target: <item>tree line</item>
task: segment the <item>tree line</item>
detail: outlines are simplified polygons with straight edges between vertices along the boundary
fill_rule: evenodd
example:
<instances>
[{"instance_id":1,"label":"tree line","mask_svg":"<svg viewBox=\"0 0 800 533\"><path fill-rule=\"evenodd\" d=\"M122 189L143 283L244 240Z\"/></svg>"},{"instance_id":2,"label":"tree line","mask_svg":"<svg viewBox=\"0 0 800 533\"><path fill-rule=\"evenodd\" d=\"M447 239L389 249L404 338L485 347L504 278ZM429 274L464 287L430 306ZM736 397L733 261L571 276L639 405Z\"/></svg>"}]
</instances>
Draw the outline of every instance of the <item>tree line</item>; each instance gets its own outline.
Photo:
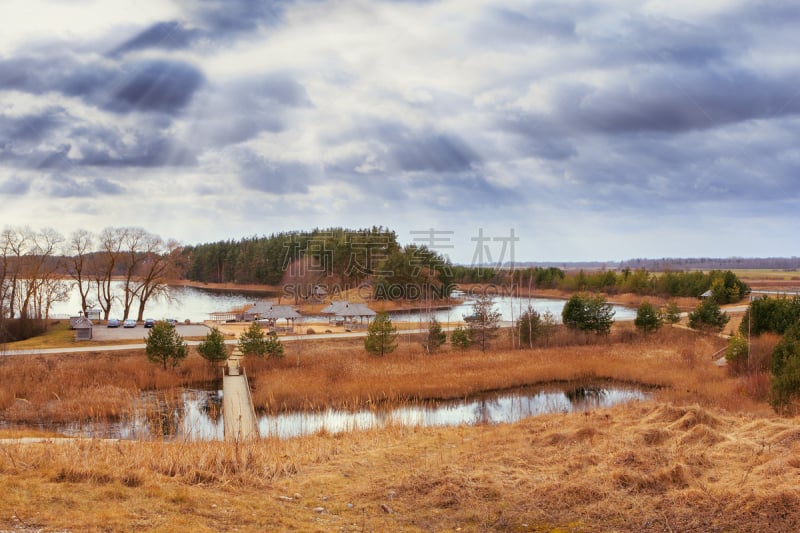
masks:
<instances>
[{"instance_id":1,"label":"tree line","mask_svg":"<svg viewBox=\"0 0 800 533\"><path fill-rule=\"evenodd\" d=\"M374 291L373 297L381 299L424 298L446 297L452 289L452 266L447 259L423 246L400 244L395 232L381 226L356 230L337 227L301 232L282 232L265 236L214 242L185 247L182 252L186 266L185 277L189 280L208 283L234 283L239 284L292 285L296 297L309 297L309 291L301 289L318 285L354 288L369 281Z\"/></svg>"},{"instance_id":2,"label":"tree line","mask_svg":"<svg viewBox=\"0 0 800 533\"><path fill-rule=\"evenodd\" d=\"M740 324L737 334L730 338L726 352L726 357L730 371L735 375L770 371L770 402L776 412L790 414L800 413L800 295L772 297L762 296L752 300ZM751 338L760 336L766 333L772 333L782 336L766 359L760 358L751 359Z\"/></svg>"},{"instance_id":3,"label":"tree line","mask_svg":"<svg viewBox=\"0 0 800 533\"><path fill-rule=\"evenodd\" d=\"M0 321L15 319L48 320L53 303L67 300L71 289L75 288L80 296L82 310L86 310L92 304L100 308L103 319L108 320L113 303L120 302L124 319L135 316L142 321L147 303L166 294L167 281L181 274L180 248L176 241L166 240L141 228L129 227L108 227L97 233L80 229L66 237L54 229L48 228L37 231L27 227L5 227L0 234ZM111 283L115 280L121 281L121 290Z\"/></svg>"},{"instance_id":4,"label":"tree line","mask_svg":"<svg viewBox=\"0 0 800 533\"><path fill-rule=\"evenodd\" d=\"M456 266L454 270L454 282L459 283L490 283L540 289L557 289L569 292L604 292L608 294L627 293L667 297L698 297L710 290L715 301L721 305L739 301L750 292L750 288L731 271L712 270L707 272L697 271L670 271L656 273L643 269L632 270L627 268L617 271L612 270L567 272L555 267L536 267L510 270L481 267Z\"/></svg>"}]
</instances>

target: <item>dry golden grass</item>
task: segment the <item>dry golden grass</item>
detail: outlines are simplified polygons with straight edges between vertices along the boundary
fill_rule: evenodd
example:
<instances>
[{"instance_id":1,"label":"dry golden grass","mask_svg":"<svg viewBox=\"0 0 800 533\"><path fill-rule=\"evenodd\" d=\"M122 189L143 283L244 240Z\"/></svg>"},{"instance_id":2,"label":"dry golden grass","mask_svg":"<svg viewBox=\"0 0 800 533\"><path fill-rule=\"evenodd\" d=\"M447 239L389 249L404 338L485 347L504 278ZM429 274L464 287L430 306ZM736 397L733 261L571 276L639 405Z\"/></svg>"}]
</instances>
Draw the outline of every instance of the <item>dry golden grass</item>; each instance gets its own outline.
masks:
<instances>
[{"instance_id":1,"label":"dry golden grass","mask_svg":"<svg viewBox=\"0 0 800 533\"><path fill-rule=\"evenodd\" d=\"M67 443L2 445L0 454L0 527L76 531L160 531L289 530L312 531L549 531L555 529L577 531L796 531L800 524L800 420L731 415L705 407L646 402L583 414L542 416L507 425L435 429L397 428L340 435L320 435L285 441L268 440L247 444L74 441Z\"/></svg>"},{"instance_id":2,"label":"dry golden grass","mask_svg":"<svg viewBox=\"0 0 800 533\"><path fill-rule=\"evenodd\" d=\"M507 425L447 428L394 428L337 435L321 434L283 441L270 439L244 444L173 442L121 442L75 439L33 444L0 442L0 530L153 531L297 530L302 531L610 531L795 531L800 525L800 419L780 419L756 396L764 374L735 379L709 359L726 342L720 338L669 328L648 337L638 336L628 327L617 327L608 340L558 335L548 347L531 350L496 348L489 353L450 351L426 356L412 338L402 337L398 351L382 359L365 355L362 340L302 342L288 345L285 360L247 362L258 405L273 407L336 405L352 407L417 398L447 398L526 384L588 378L607 378L657 386L655 400L587 413L546 415ZM111 410L135 390L177 387L205 377L206 364L194 354L178 372L162 372L139 352L76 356L7 358L0 366L1 395L12 382L14 394L40 409L84 409ZM776 339L766 338L753 350L762 356Z\"/></svg>"},{"instance_id":3,"label":"dry golden grass","mask_svg":"<svg viewBox=\"0 0 800 533\"><path fill-rule=\"evenodd\" d=\"M0 359L0 417L13 422L65 421L70 420L114 420L130 409L131 403L143 390L167 390L201 384L219 375L219 371L215 372L198 355L193 354L177 369L164 371L158 366L148 362L143 350L79 354L5 357Z\"/></svg>"},{"instance_id":4,"label":"dry golden grass","mask_svg":"<svg viewBox=\"0 0 800 533\"><path fill-rule=\"evenodd\" d=\"M562 334L550 341L554 346L530 350L494 349L485 353L478 350L448 350L432 355L426 354L412 337L401 336L401 343L396 352L382 358L366 355L361 340L312 342L287 345L287 357L280 361L248 361L248 368L256 407L274 411L288 409L318 409L326 407L357 408L383 403L397 403L425 399L453 399L480 392L506 389L528 385L580 379L607 379L662 387L656 392L662 400L700 403L731 409L765 409L758 401L741 393L742 383L712 363L711 355L726 345L723 339L668 327L656 335L640 336L627 327L619 327L608 340ZM504 339L497 344L508 345Z\"/></svg>"}]
</instances>

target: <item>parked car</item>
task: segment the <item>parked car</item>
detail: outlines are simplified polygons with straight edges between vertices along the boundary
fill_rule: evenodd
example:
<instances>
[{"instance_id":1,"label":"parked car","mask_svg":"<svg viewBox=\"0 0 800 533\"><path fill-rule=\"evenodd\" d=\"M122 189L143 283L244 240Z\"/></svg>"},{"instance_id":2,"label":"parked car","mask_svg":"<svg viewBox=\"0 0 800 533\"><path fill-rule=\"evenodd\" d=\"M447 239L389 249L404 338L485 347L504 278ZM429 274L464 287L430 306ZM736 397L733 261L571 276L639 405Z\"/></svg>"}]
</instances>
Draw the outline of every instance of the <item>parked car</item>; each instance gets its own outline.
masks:
<instances>
[{"instance_id":1,"label":"parked car","mask_svg":"<svg viewBox=\"0 0 800 533\"><path fill-rule=\"evenodd\" d=\"M124 329L125 328L135 328L136 326L136 320L134 319L126 319L123 324Z\"/></svg>"},{"instance_id":2,"label":"parked car","mask_svg":"<svg viewBox=\"0 0 800 533\"><path fill-rule=\"evenodd\" d=\"M174 327L178 324L178 321L176 319L172 318L166 318L165 321L169 324Z\"/></svg>"},{"instance_id":3,"label":"parked car","mask_svg":"<svg viewBox=\"0 0 800 533\"><path fill-rule=\"evenodd\" d=\"M120 320L116 318L109 318L107 322L107 327L110 328L118 328L120 325Z\"/></svg>"},{"instance_id":4,"label":"parked car","mask_svg":"<svg viewBox=\"0 0 800 533\"><path fill-rule=\"evenodd\" d=\"M156 321L154 319L150 318L146 318L143 324L144 328L151 328L154 326Z\"/></svg>"}]
</instances>

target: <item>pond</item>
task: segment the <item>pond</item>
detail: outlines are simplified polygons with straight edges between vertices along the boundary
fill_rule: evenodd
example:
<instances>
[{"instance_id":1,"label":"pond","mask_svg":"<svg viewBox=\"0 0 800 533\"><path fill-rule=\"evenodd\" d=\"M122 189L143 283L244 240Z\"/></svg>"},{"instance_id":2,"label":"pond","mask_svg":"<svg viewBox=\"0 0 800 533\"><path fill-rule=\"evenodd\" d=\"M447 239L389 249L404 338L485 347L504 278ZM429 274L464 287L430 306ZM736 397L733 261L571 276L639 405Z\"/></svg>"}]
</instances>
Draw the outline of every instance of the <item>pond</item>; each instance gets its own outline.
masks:
<instances>
[{"instance_id":1,"label":"pond","mask_svg":"<svg viewBox=\"0 0 800 533\"><path fill-rule=\"evenodd\" d=\"M543 414L582 412L629 402L650 399L653 394L640 388L616 384L574 384L533 388L481 395L471 399L452 401L422 402L389 409L367 409L354 412L332 409L310 412L293 412L258 416L260 436L284 439L314 434L322 431L333 433L384 428L398 425L426 427L508 423ZM150 440L154 439L206 441L223 439L222 392L187 390L182 393L178 402L160 402L158 408L139 409L133 416L120 422L50 425L41 428L73 436Z\"/></svg>"},{"instance_id":2,"label":"pond","mask_svg":"<svg viewBox=\"0 0 800 533\"><path fill-rule=\"evenodd\" d=\"M156 319L173 318L181 321L188 320L199 323L209 318L210 313L218 311L227 311L251 304L262 299L277 298L278 294L264 295L233 291L214 291L186 286L169 286L169 298L148 302L145 315ZM507 296L494 297L495 308L501 312L501 321L510 321L516 318L530 305L539 313L550 311L558 322L566 300L534 298L514 298ZM467 295L460 295L463 302L446 309L392 313L392 318L397 321L427 323L432 316L442 323L462 321L464 317L473 314L472 304L475 300ZM80 308L80 298L75 288L70 292L68 301L56 303L51 311L52 315L75 316ZM614 306L616 320L632 320L636 313L635 309L618 306ZM318 316L305 316L299 322L314 322L325 321L328 317ZM122 318L121 306L117 302L110 313L112 317ZM122 282L115 282L114 291L121 292Z\"/></svg>"}]
</instances>

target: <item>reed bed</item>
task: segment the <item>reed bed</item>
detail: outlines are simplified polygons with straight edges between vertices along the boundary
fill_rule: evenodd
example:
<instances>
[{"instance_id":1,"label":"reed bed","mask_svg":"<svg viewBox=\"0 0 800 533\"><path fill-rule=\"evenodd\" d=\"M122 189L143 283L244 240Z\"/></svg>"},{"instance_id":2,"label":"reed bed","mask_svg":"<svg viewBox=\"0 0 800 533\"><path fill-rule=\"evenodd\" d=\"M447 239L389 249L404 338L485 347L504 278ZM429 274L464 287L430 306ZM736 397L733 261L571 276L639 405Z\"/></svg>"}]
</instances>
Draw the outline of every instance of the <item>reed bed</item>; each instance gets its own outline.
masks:
<instances>
[{"instance_id":1,"label":"reed bed","mask_svg":"<svg viewBox=\"0 0 800 533\"><path fill-rule=\"evenodd\" d=\"M489 531L549 530L598 531L796 531L800 524L800 420L726 414L718 409L658 402L644 402L581 414L540 416L513 424L450 428L401 428L248 443L114 442L96 440L0 445L0 528L96 531L140 529L149 531L194 530L432 531L436 530Z\"/></svg>"},{"instance_id":2,"label":"reed bed","mask_svg":"<svg viewBox=\"0 0 800 533\"><path fill-rule=\"evenodd\" d=\"M367 354L360 339L287 343L287 355L283 360L251 359L246 361L256 410L270 412L304 409L316 411L329 407L354 410L380 406L390 407L424 400L457 399L478 393L555 382L592 379L605 379L658 387L658 398L668 401L695 402L735 411L765 409L767 375L734 378L713 364L710 356L726 345L724 340L670 327L647 337L621 326L608 339L560 332L541 347L522 350L509 348L510 340L500 337L490 351L445 349L435 354L426 354L415 337L403 335L397 351L381 359ZM194 353L178 369L165 371L149 362L141 351L94 354L5 358L0 366L0 417L10 422L56 422L90 420L117 420L127 414L142 391L174 391L182 387L205 387L221 374ZM754 353L767 354L767 347L754 347Z\"/></svg>"},{"instance_id":3,"label":"reed bed","mask_svg":"<svg viewBox=\"0 0 800 533\"><path fill-rule=\"evenodd\" d=\"M0 441L0 529L97 531L118 530L168 531L277 530L352 531L517 531L521 530L622 531L797 531L800 524L800 420L775 417L756 392L764 387L763 371L736 377L714 365L710 356L724 346L724 339L671 328L643 337L623 328L607 339L557 336L546 347L512 351L504 338L489 352L448 350L428 356L413 339L404 339L396 352L384 358L367 357L359 341L319 341L287 345L286 359L247 361L258 406L271 409L400 405L429 398L460 398L474 392L561 381L604 378L655 386L655 400L577 414L544 415L509 424L443 428L400 427L335 434L324 432L289 440L266 439L245 443L170 441L108 441L97 439L57 439L34 443ZM112 416L132 393L151 389L160 402L176 402L175 388L202 382L214 375L205 362L193 354L179 370L164 372L136 352L78 356L9 358L0 365L1 395L12 391L2 416L24 409L78 410L84 416ZM756 359L769 351L770 338L753 347ZM4 432L0 437L20 437L20 432Z\"/></svg>"},{"instance_id":4,"label":"reed bed","mask_svg":"<svg viewBox=\"0 0 800 533\"><path fill-rule=\"evenodd\" d=\"M764 409L761 397L741 395L742 381L728 376L726 372L713 364L710 356L726 345L723 339L678 329L668 329L653 335L643 336L626 329L619 330L609 339L598 339L592 336L562 336L551 339L550 346L524 350L495 348L485 353L478 350L448 350L432 355L427 354L415 343L401 343L397 351L383 358L373 358L353 344L333 342L295 346L283 361L248 362L257 366L249 372L254 390L253 397L257 408L272 412L284 410L335 408L358 409L380 404L393 405L410 401L432 399L456 399L486 391L496 391L529 385L591 379L605 379L657 387L658 398L669 401L696 402L732 410Z\"/></svg>"}]
</instances>

